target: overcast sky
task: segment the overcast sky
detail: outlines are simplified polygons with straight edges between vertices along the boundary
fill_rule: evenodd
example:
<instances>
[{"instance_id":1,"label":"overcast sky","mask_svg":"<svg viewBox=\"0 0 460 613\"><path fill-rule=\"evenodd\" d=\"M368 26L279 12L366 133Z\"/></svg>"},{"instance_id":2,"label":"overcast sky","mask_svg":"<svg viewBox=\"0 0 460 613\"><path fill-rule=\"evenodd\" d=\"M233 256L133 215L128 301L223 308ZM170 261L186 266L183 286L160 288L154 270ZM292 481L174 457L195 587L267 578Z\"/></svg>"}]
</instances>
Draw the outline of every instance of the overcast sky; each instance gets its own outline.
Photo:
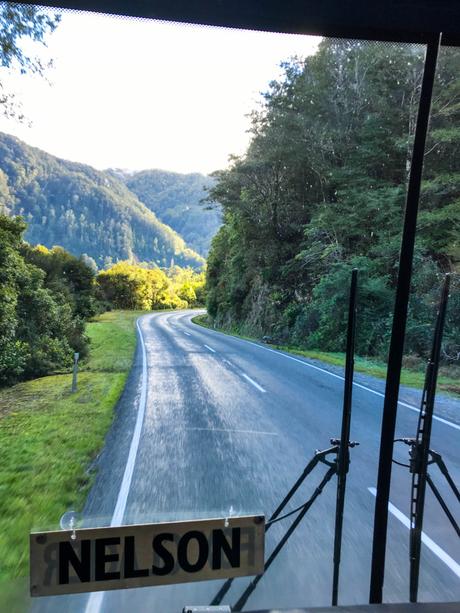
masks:
<instances>
[{"instance_id":1,"label":"overcast sky","mask_svg":"<svg viewBox=\"0 0 460 613\"><path fill-rule=\"evenodd\" d=\"M0 117L0 131L8 132L59 157L87 163L98 168L117 167L134 170L158 168L183 172L197 171L206 173L227 166L229 154L244 152L249 140L247 114L257 106L261 92L267 90L269 81L280 76L279 62L295 55L304 56L314 53L320 39L306 36L263 33L184 25L90 14L65 12L58 28L48 39L46 55L54 59L54 67L47 72L49 83L35 77L17 75L7 80L23 103L23 110L32 123L32 128Z\"/></svg>"}]
</instances>

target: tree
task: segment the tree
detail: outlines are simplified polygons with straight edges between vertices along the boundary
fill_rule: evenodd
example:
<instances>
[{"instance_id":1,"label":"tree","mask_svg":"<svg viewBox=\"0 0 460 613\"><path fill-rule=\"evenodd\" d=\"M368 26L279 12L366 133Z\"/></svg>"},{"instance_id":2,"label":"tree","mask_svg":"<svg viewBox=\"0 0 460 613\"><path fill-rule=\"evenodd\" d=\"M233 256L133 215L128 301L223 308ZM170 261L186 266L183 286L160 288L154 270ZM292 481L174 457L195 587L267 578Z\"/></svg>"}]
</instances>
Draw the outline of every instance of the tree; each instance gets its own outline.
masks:
<instances>
[{"instance_id":1,"label":"tree","mask_svg":"<svg viewBox=\"0 0 460 613\"><path fill-rule=\"evenodd\" d=\"M408 170L424 58L418 47L323 39L315 56L285 62L283 78L270 84L261 108L252 114L252 139L245 155L233 158L230 168L215 174L216 183L209 191L209 200L222 203L224 223L212 243L207 268L207 307L213 323L317 349L343 350L348 285L351 268L356 265L361 269L359 352L386 357L396 276ZM414 277L406 349L422 356L428 348L432 315L442 272L458 270L460 259L460 132L456 126L460 117L460 52L453 48L441 53L432 113L433 119L428 142ZM459 323L453 324L448 336L451 356L460 342Z\"/></svg>"},{"instance_id":2,"label":"tree","mask_svg":"<svg viewBox=\"0 0 460 613\"><path fill-rule=\"evenodd\" d=\"M17 317L18 294L17 285L19 278L26 273L23 261L19 254L19 250L22 234L26 226L20 219L11 219L1 214L0 219L0 385L11 382L23 372L28 353L25 343L18 339L16 335L18 322Z\"/></svg>"},{"instance_id":3,"label":"tree","mask_svg":"<svg viewBox=\"0 0 460 613\"><path fill-rule=\"evenodd\" d=\"M21 47L21 42L25 37L46 46L45 37L55 30L60 20L60 16L50 14L39 7L31 5L25 5L8 2L1 2L0 7L0 65L4 70L18 68L22 74L29 73L43 76L46 68L50 65L43 64L40 58L28 55ZM0 79L0 103L4 115L11 118L24 119L14 93L6 91Z\"/></svg>"},{"instance_id":4,"label":"tree","mask_svg":"<svg viewBox=\"0 0 460 613\"><path fill-rule=\"evenodd\" d=\"M139 309L143 310L193 307L204 305L204 273L196 273L190 268L183 269L177 266L170 268L166 272L158 268L153 268L146 264L136 264L129 262L119 262L107 270L101 271L97 277L97 281L102 300L112 307L123 309Z\"/></svg>"},{"instance_id":5,"label":"tree","mask_svg":"<svg viewBox=\"0 0 460 613\"><path fill-rule=\"evenodd\" d=\"M63 298L71 305L73 314L84 320L96 314L98 307L95 297L95 272L83 257L78 258L69 253L61 247L55 246L51 250L41 245L33 247L24 242L21 249L26 261L38 267L45 272L44 285Z\"/></svg>"}]
</instances>

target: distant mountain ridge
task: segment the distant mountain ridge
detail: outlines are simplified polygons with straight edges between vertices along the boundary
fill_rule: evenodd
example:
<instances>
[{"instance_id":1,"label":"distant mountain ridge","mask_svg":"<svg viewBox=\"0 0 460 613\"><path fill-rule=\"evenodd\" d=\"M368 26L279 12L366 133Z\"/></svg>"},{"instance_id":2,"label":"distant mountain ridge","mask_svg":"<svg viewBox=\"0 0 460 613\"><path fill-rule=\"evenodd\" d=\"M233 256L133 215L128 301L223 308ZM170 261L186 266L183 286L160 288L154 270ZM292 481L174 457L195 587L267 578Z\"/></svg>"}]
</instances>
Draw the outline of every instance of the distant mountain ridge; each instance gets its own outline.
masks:
<instances>
[{"instance_id":1,"label":"distant mountain ridge","mask_svg":"<svg viewBox=\"0 0 460 613\"><path fill-rule=\"evenodd\" d=\"M204 260L200 255L188 247L182 237L167 225L161 222L115 174L98 171L87 165L66 161L26 144L13 136L0 133L0 207L13 215L22 215L29 225L25 238L32 244L41 243L48 247L59 244L75 255L86 254L94 258L100 267L116 261L130 259L155 262L158 266L167 267L173 263L183 266L202 267Z\"/></svg>"},{"instance_id":2,"label":"distant mountain ridge","mask_svg":"<svg viewBox=\"0 0 460 613\"><path fill-rule=\"evenodd\" d=\"M134 172L117 169L110 169L110 173L118 177L122 177L127 186L162 222L167 224L182 236L188 245L203 256L207 256L212 238L217 232L222 222L220 208L207 209L201 202L207 195L207 189L215 183L214 178L197 173L184 174L156 169Z\"/></svg>"}]
</instances>

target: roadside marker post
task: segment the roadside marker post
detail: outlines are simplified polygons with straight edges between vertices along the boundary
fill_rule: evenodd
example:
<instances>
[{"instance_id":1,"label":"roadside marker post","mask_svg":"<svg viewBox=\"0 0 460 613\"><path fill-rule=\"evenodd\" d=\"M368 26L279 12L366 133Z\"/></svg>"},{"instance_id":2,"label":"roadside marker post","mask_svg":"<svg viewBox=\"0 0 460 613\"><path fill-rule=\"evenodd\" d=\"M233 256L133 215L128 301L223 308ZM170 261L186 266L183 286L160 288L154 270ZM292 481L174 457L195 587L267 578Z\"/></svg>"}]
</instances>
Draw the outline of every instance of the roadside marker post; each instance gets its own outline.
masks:
<instances>
[{"instance_id":1,"label":"roadside marker post","mask_svg":"<svg viewBox=\"0 0 460 613\"><path fill-rule=\"evenodd\" d=\"M74 393L77 391L77 383L78 367L79 353L75 351L74 356L73 374L71 392Z\"/></svg>"}]
</instances>

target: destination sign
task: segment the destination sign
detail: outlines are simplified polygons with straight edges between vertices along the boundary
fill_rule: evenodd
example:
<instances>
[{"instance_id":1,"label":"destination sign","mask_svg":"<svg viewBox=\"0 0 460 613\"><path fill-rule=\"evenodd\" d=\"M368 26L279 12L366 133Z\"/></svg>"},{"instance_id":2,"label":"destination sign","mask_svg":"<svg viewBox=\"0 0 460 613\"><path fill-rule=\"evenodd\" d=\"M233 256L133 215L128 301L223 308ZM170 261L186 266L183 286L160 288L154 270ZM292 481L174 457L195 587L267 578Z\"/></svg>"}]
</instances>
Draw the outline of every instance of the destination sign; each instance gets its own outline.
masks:
<instances>
[{"instance_id":1,"label":"destination sign","mask_svg":"<svg viewBox=\"0 0 460 613\"><path fill-rule=\"evenodd\" d=\"M264 546L265 520L263 516L244 516L225 519L215 519L129 526L35 533L30 534L30 590L32 596L43 596L140 587L218 579L261 574L264 567Z\"/></svg>"}]
</instances>

